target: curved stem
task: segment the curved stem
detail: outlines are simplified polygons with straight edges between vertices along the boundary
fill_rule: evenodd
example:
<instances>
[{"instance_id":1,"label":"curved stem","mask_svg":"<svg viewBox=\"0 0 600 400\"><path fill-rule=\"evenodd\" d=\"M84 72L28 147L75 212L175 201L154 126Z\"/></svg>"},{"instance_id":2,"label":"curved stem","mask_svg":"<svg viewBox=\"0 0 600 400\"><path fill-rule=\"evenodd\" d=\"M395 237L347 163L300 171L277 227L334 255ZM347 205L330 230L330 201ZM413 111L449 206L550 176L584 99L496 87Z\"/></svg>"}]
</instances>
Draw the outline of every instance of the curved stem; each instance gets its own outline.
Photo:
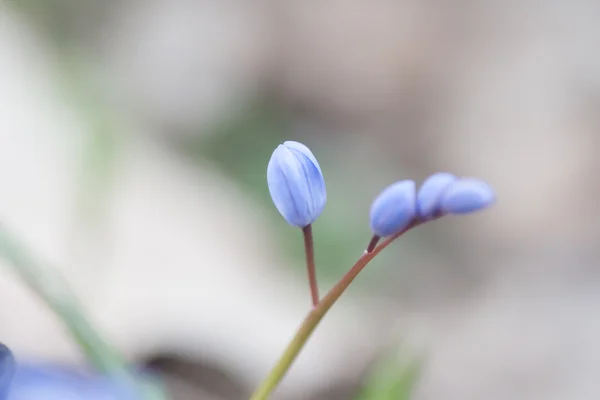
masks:
<instances>
[{"instance_id":1,"label":"curved stem","mask_svg":"<svg viewBox=\"0 0 600 400\"><path fill-rule=\"evenodd\" d=\"M314 246L312 232L312 227L310 224L303 228L302 229L306 254L307 270L312 302L314 307L318 306L319 300L319 294L316 273L315 259L314 252Z\"/></svg>"},{"instance_id":2,"label":"curved stem","mask_svg":"<svg viewBox=\"0 0 600 400\"><path fill-rule=\"evenodd\" d=\"M339 298L369 262L391 243L405 232L419 224L421 222L415 221L404 230L390 237L383 242L371 252L365 252L354 265L331 290L327 293L316 307L311 310L305 319L294 337L273 369L252 396L250 400L262 400L267 399L282 379L315 329L327 312Z\"/></svg>"}]
</instances>

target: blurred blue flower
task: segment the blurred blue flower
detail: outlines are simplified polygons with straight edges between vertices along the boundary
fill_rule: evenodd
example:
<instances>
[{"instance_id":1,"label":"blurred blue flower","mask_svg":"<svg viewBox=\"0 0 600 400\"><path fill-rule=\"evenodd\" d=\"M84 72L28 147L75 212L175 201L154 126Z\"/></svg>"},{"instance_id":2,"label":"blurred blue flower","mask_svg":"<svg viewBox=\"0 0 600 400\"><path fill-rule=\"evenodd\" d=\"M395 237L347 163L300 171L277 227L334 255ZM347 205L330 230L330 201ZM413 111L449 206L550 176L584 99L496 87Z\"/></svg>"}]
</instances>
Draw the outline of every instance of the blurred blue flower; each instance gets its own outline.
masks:
<instances>
[{"instance_id":1,"label":"blurred blue flower","mask_svg":"<svg viewBox=\"0 0 600 400\"><path fill-rule=\"evenodd\" d=\"M417 196L417 212L422 219L429 219L439 212L441 207L441 200L444 193L457 178L456 176L448 173L435 173L426 179L419 190Z\"/></svg>"},{"instance_id":2,"label":"blurred blue flower","mask_svg":"<svg viewBox=\"0 0 600 400\"><path fill-rule=\"evenodd\" d=\"M51 366L37 365L18 365L7 400L142 400L137 388L127 385L107 376L93 375Z\"/></svg>"},{"instance_id":3,"label":"blurred blue flower","mask_svg":"<svg viewBox=\"0 0 600 400\"><path fill-rule=\"evenodd\" d=\"M464 214L473 212L487 207L493 204L495 200L495 193L491 187L485 182L481 180L472 178L461 178L450 185L444 193L440 202L441 208L443 212L451 214Z\"/></svg>"},{"instance_id":4,"label":"blurred blue flower","mask_svg":"<svg viewBox=\"0 0 600 400\"><path fill-rule=\"evenodd\" d=\"M382 237L390 236L403 230L412 222L416 215L416 191L415 182L411 180L405 180L393 184L389 186L376 198L371 207L370 216L370 220L371 228L375 235Z\"/></svg>"},{"instance_id":5,"label":"blurred blue flower","mask_svg":"<svg viewBox=\"0 0 600 400\"><path fill-rule=\"evenodd\" d=\"M312 223L321 214L326 202L326 187L320 166L311 151L303 144L292 141L286 141L275 149L268 164L267 171L267 182L272 199L279 212L290 225L302 228Z\"/></svg>"},{"instance_id":6,"label":"blurred blue flower","mask_svg":"<svg viewBox=\"0 0 600 400\"><path fill-rule=\"evenodd\" d=\"M0 400L6 399L15 373L15 368L16 368L14 356L8 347L3 344L0 344Z\"/></svg>"}]
</instances>

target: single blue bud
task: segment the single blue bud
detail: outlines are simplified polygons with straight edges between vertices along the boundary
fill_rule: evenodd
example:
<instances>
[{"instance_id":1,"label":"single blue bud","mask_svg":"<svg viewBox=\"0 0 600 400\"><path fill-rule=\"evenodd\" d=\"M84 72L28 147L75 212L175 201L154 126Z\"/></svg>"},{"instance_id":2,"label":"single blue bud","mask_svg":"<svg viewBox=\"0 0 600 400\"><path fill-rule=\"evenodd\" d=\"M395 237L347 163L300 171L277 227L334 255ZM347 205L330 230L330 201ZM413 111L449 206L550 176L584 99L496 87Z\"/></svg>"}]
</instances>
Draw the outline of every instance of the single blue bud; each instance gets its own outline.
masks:
<instances>
[{"instance_id":1,"label":"single blue bud","mask_svg":"<svg viewBox=\"0 0 600 400\"><path fill-rule=\"evenodd\" d=\"M443 195L441 201L441 208L443 212L451 214L467 214L487 207L493 204L496 196L492 188L485 182L481 180L472 178L461 178L450 185Z\"/></svg>"},{"instance_id":2,"label":"single blue bud","mask_svg":"<svg viewBox=\"0 0 600 400\"><path fill-rule=\"evenodd\" d=\"M15 360L13 355L9 348L3 344L0 344L0 400L3 400L7 398L16 368Z\"/></svg>"},{"instance_id":3,"label":"single blue bud","mask_svg":"<svg viewBox=\"0 0 600 400\"><path fill-rule=\"evenodd\" d=\"M440 211L441 204L440 204L442 196L452 183L456 181L457 177L448 173L435 173L426 179L419 190L417 196L417 211L419 216L424 219L428 219L434 216L438 212Z\"/></svg>"},{"instance_id":4,"label":"single blue bud","mask_svg":"<svg viewBox=\"0 0 600 400\"><path fill-rule=\"evenodd\" d=\"M268 164L267 171L267 182L272 199L279 212L290 225L303 228L314 222L323 210L326 202L326 187L320 166L311 151L303 144L292 141L286 141L275 149Z\"/></svg>"},{"instance_id":5,"label":"single blue bud","mask_svg":"<svg viewBox=\"0 0 600 400\"><path fill-rule=\"evenodd\" d=\"M415 182L411 180L404 180L393 184L384 189L378 197L374 201L371 207L370 216L370 220L371 228L375 235L382 237L390 236L403 230L412 222L416 215L416 189Z\"/></svg>"}]
</instances>

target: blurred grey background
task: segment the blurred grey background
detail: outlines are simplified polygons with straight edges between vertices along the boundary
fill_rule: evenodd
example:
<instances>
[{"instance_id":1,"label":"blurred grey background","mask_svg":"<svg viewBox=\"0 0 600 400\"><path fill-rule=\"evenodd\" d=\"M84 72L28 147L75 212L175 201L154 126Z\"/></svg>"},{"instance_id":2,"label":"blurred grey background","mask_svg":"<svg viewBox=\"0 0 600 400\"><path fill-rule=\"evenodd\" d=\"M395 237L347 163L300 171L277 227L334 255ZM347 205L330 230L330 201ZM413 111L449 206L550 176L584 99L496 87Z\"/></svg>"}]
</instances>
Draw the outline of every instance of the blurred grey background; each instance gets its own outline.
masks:
<instances>
[{"instance_id":1,"label":"blurred grey background","mask_svg":"<svg viewBox=\"0 0 600 400\"><path fill-rule=\"evenodd\" d=\"M99 327L134 362L150 363L165 373L175 399L244 399L269 370L310 307L300 232L287 226L270 202L264 174L271 151L284 139L305 142L320 161L328 187L328 206L314 226L320 290L327 290L359 256L369 240L368 206L382 188L395 180L410 178L420 181L437 170L486 179L498 192L497 206L483 213L463 218L447 218L410 233L369 266L320 327L274 397L282 399L352 399L380 357L398 346L424 359L414 400L591 400L600 397L600 287L597 209L600 127L600 2L578 0L503 2L499 1L333 0L318 1L220 0L0 0L0 220L20 235L37 254L61 267ZM0 281L0 338L23 357L81 366L81 357L54 317L4 267Z\"/></svg>"}]
</instances>

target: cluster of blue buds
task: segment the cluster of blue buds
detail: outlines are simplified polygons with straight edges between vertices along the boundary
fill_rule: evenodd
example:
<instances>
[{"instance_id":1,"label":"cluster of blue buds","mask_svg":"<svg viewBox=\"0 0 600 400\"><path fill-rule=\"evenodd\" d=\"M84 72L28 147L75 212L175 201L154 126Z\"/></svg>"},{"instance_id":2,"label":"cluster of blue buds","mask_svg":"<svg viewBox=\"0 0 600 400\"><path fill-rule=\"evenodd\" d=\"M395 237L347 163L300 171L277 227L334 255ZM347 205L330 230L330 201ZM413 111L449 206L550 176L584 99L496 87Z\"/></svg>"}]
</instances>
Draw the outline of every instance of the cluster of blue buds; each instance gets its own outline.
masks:
<instances>
[{"instance_id":1,"label":"cluster of blue buds","mask_svg":"<svg viewBox=\"0 0 600 400\"><path fill-rule=\"evenodd\" d=\"M495 201L495 193L489 185L481 180L473 178L460 178L448 173L436 173L427 178L417 193L415 181L405 180L392 184L379 195L372 204L370 218L371 228L376 236L385 237L393 235L415 225L435 219L448 214L465 214L477 211L490 206Z\"/></svg>"},{"instance_id":2,"label":"cluster of blue buds","mask_svg":"<svg viewBox=\"0 0 600 400\"><path fill-rule=\"evenodd\" d=\"M405 180L394 183L381 192L373 202L370 212L370 225L375 237L388 237L408 229L413 226L449 214L466 214L486 208L495 202L495 192L485 181L473 178L460 178L448 173L435 173L425 180L417 192L415 181ZM290 225L302 228L313 223L322 212L326 202L326 191L322 171L312 152L304 144L288 141L278 146L273 153L267 168L267 180L271 196L277 209Z\"/></svg>"}]
</instances>

